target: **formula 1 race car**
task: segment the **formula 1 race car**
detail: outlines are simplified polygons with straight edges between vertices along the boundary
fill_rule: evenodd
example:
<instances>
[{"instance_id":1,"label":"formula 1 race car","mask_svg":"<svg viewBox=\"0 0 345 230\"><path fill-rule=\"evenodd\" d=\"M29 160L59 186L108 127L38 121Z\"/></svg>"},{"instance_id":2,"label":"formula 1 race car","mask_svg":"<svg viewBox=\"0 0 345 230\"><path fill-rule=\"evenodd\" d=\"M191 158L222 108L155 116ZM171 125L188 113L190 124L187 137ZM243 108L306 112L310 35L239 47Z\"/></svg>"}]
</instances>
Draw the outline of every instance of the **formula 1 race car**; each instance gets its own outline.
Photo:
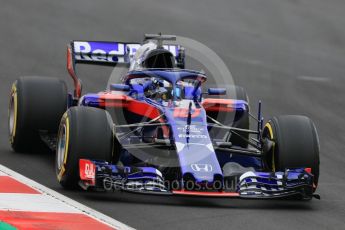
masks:
<instances>
[{"instance_id":1,"label":"formula 1 race car","mask_svg":"<svg viewBox=\"0 0 345 230\"><path fill-rule=\"evenodd\" d=\"M177 38L171 35L147 34L143 43L73 41L67 47L67 69L74 82L74 93L67 93L66 84L61 80L53 78L31 77L20 77L12 86L9 108L9 122L10 142L15 152L28 152L43 143L56 150L56 173L58 180L63 187L70 189L80 186L84 189L105 190L118 190L148 194L252 198L290 198L303 199L320 198L315 192L319 176L319 145L317 131L312 121L305 116L291 115L273 117L264 125L259 101L257 116L252 115L249 110L248 98L244 89L238 86L227 88L212 88L204 89L207 77L204 73L185 69L185 48L175 44L164 44ZM107 90L97 93L82 94L81 80L76 76L75 68L77 63L84 63L117 66L125 66L129 70L116 82L112 82ZM249 119L254 119L257 128L250 130ZM223 98L229 93L236 96L232 98Z\"/></svg>"}]
</instances>

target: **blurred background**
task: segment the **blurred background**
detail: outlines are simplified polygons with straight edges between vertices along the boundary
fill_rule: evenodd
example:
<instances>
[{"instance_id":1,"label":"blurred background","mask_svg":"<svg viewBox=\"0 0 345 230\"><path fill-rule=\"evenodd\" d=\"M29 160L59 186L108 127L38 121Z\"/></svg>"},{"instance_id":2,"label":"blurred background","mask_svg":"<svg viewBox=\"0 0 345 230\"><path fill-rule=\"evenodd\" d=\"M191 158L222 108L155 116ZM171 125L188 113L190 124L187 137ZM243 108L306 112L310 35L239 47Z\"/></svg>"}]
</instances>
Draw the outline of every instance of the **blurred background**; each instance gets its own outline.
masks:
<instances>
[{"instance_id":1,"label":"blurred background","mask_svg":"<svg viewBox=\"0 0 345 230\"><path fill-rule=\"evenodd\" d=\"M138 229L184 228L191 229L247 229L251 228L282 229L338 229L344 225L345 199L342 194L345 189L345 107L345 0L232 0L196 1L177 0L173 1L135 0L118 1L106 0L61 0L57 1L37 0L0 0L0 163L20 173ZM245 87L248 93L252 110L256 110L257 101L262 99L265 118L281 114L300 114L308 116L314 121L319 133L321 149L321 172L318 190L322 199L309 202L275 201L245 201L218 199L147 197L128 194L99 194L62 191L55 178L53 155L25 154L16 154L11 151L7 135L7 105L12 82L19 76L32 75L59 77L66 80L72 90L72 82L66 71L66 44L71 40L142 41L143 34L158 32L178 35L196 40L206 45L218 54L228 66L236 84ZM101 90L106 84L112 68L99 69L92 66L82 66L77 74L82 78L85 92Z\"/></svg>"}]
</instances>

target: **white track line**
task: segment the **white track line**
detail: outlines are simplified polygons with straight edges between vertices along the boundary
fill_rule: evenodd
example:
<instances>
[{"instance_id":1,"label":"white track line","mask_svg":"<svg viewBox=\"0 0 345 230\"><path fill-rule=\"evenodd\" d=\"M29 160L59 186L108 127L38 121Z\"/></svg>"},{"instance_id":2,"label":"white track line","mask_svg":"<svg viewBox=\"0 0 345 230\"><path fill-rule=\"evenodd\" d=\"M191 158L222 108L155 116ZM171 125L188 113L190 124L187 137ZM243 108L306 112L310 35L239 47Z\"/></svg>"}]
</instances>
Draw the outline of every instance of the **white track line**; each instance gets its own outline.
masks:
<instances>
[{"instance_id":1,"label":"white track line","mask_svg":"<svg viewBox=\"0 0 345 230\"><path fill-rule=\"evenodd\" d=\"M320 77L312 76L300 75L302 76L298 76L297 79L300 80L307 81L322 82L326 82L330 81L330 79L325 77Z\"/></svg>"},{"instance_id":2,"label":"white track line","mask_svg":"<svg viewBox=\"0 0 345 230\"><path fill-rule=\"evenodd\" d=\"M80 211L86 215L91 217L108 225L116 229L122 230L133 229L127 225L116 220L97 211L86 206L67 197L32 180L0 164L0 174L4 174L10 176L15 179L29 186L30 186L44 194L60 201L64 203L68 206L70 206Z\"/></svg>"},{"instance_id":3,"label":"white track line","mask_svg":"<svg viewBox=\"0 0 345 230\"><path fill-rule=\"evenodd\" d=\"M80 213L80 211L70 206L66 206L66 204L58 201L54 198L45 194L32 194L10 193L0 193L0 210L23 211L27 211L38 212L42 211L46 212L63 213Z\"/></svg>"}]
</instances>

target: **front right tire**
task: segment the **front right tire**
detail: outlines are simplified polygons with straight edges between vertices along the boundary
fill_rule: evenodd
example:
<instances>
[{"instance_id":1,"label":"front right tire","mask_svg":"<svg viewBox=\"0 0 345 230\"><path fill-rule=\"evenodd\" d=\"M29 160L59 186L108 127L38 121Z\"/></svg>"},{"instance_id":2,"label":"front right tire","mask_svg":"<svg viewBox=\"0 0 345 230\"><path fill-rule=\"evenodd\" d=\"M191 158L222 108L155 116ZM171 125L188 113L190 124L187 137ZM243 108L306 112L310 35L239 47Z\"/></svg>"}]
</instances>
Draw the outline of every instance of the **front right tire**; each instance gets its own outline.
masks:
<instances>
[{"instance_id":1,"label":"front right tire","mask_svg":"<svg viewBox=\"0 0 345 230\"><path fill-rule=\"evenodd\" d=\"M267 122L264 128L262 135L263 139L267 138L273 142L273 145L268 153L266 153L266 160L269 171L284 171L288 168L311 168L311 171L314 177L314 184L317 186L319 175L319 166L320 162L319 153L319 144L318 135L314 123L307 116L289 115L281 116L274 117Z\"/></svg>"}]
</instances>

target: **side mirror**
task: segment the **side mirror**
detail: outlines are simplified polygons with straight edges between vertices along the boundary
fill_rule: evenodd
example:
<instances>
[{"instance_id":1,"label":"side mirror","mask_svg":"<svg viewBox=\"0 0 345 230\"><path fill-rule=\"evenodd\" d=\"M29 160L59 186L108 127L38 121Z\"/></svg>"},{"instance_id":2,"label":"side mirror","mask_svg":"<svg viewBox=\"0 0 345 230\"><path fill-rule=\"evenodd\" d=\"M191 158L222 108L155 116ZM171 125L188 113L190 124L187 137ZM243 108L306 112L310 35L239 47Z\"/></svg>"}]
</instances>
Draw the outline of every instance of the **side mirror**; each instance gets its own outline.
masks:
<instances>
[{"instance_id":1,"label":"side mirror","mask_svg":"<svg viewBox=\"0 0 345 230\"><path fill-rule=\"evenodd\" d=\"M111 84L110 86L110 90L115 91L130 91L130 87L129 85L121 84Z\"/></svg>"},{"instance_id":2,"label":"side mirror","mask_svg":"<svg viewBox=\"0 0 345 230\"><path fill-rule=\"evenodd\" d=\"M208 95L226 95L226 88L209 88L208 91Z\"/></svg>"}]
</instances>

